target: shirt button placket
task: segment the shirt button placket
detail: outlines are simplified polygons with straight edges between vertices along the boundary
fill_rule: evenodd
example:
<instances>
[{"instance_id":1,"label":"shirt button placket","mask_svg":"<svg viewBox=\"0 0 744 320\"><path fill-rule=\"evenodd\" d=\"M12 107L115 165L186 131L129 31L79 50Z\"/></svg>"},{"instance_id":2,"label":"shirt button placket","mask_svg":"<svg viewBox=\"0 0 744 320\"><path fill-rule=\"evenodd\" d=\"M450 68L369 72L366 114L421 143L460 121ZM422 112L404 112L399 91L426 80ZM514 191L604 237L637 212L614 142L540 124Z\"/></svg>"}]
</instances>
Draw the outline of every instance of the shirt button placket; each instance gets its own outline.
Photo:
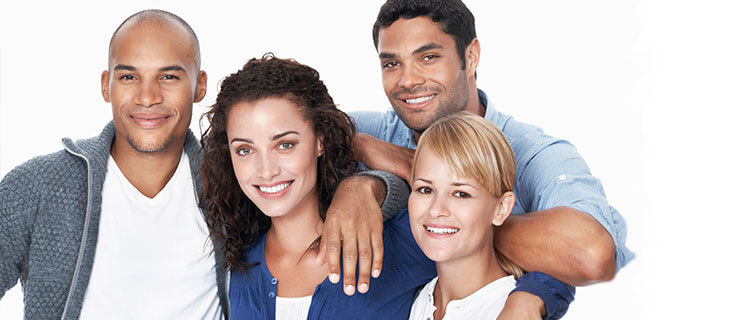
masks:
<instances>
[{"instance_id":1,"label":"shirt button placket","mask_svg":"<svg viewBox=\"0 0 744 320\"><path fill-rule=\"evenodd\" d=\"M270 293L269 291L268 297L271 298L275 298L276 296L276 292L275 294L276 289L276 285L278 281L276 278L272 278L270 282L271 282L272 287L272 291Z\"/></svg>"}]
</instances>

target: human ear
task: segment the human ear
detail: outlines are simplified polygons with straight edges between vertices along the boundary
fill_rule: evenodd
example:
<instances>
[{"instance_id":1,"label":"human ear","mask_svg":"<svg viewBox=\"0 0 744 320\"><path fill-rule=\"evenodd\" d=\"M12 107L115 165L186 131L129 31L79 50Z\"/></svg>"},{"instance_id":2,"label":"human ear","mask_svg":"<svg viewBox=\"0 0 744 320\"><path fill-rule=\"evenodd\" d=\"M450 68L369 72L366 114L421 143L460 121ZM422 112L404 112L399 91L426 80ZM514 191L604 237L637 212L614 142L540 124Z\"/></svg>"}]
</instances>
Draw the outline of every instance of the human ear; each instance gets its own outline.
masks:
<instances>
[{"instance_id":1,"label":"human ear","mask_svg":"<svg viewBox=\"0 0 744 320\"><path fill-rule=\"evenodd\" d=\"M107 70L104 70L101 75L101 92L103 97L106 102L110 103L111 101L109 91L109 74Z\"/></svg>"},{"instance_id":2,"label":"human ear","mask_svg":"<svg viewBox=\"0 0 744 320\"><path fill-rule=\"evenodd\" d=\"M504 193L499 199L498 202L499 202L494 212L492 223L493 225L498 226L502 225L508 216L509 216L515 202L515 196L513 192L509 191Z\"/></svg>"},{"instance_id":3,"label":"human ear","mask_svg":"<svg viewBox=\"0 0 744 320\"><path fill-rule=\"evenodd\" d=\"M465 57L466 69L469 75L474 75L478 65L480 56L480 44L478 39L474 38L465 50Z\"/></svg>"},{"instance_id":4,"label":"human ear","mask_svg":"<svg viewBox=\"0 0 744 320\"><path fill-rule=\"evenodd\" d=\"M318 136L316 140L316 156L318 157L322 156L324 152L323 147L323 138L322 136Z\"/></svg>"},{"instance_id":5,"label":"human ear","mask_svg":"<svg viewBox=\"0 0 744 320\"><path fill-rule=\"evenodd\" d=\"M200 70L197 77L197 82L193 102L196 103L200 102L205 96L206 94L207 79L207 75L205 71L201 70Z\"/></svg>"}]
</instances>

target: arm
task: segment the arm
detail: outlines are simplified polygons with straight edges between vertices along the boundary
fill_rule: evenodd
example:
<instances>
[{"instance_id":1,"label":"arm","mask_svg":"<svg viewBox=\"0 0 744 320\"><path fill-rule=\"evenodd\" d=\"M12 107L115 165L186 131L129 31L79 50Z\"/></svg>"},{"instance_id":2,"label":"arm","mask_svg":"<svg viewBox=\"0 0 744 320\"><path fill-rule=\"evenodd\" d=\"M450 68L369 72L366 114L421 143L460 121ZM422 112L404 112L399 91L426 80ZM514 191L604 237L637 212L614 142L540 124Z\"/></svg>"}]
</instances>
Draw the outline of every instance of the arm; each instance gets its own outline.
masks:
<instances>
[{"instance_id":1,"label":"arm","mask_svg":"<svg viewBox=\"0 0 744 320\"><path fill-rule=\"evenodd\" d=\"M404 179L410 183L411 168L413 161L415 150L399 146L376 138L368 134L361 133L356 135L354 141L353 158L362 163L367 167L374 170L380 170L392 173Z\"/></svg>"},{"instance_id":2,"label":"arm","mask_svg":"<svg viewBox=\"0 0 744 320\"><path fill-rule=\"evenodd\" d=\"M329 280L336 284L340 279L340 259L343 251L344 281L344 290L347 295L353 295L356 289L363 293L368 292L370 274L374 277L378 277L382 268L383 254L382 225L383 220L392 217L405 207L409 192L407 185L403 180L389 173L370 171L345 179L339 186L327 213L318 256L318 263L328 262L329 270ZM355 286L357 255L359 259L359 277L358 286Z\"/></svg>"},{"instance_id":3,"label":"arm","mask_svg":"<svg viewBox=\"0 0 744 320\"><path fill-rule=\"evenodd\" d=\"M17 283L25 271L28 256L30 224L32 214L35 206L32 202L35 197L28 197L30 193L26 192L30 184L23 181L22 177L33 175L20 167L9 172L0 183L0 298Z\"/></svg>"},{"instance_id":4,"label":"arm","mask_svg":"<svg viewBox=\"0 0 744 320\"><path fill-rule=\"evenodd\" d=\"M614 277L616 269L615 250L613 239L600 223L588 214L568 207L559 207L521 215L515 215L508 218L505 224L494 233L494 241L497 249L526 270L538 270L547 273L568 284L575 286L581 286L603 281L609 281Z\"/></svg>"}]
</instances>

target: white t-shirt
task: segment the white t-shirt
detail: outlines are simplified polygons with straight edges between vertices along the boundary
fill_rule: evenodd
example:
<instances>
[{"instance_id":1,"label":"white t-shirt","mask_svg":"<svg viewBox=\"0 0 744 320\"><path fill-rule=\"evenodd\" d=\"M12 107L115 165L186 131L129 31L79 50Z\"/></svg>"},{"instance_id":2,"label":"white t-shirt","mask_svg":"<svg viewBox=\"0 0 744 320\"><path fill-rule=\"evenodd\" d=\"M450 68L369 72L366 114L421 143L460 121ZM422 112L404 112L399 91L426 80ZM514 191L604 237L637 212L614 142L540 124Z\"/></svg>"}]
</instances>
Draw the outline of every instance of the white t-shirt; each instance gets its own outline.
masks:
<instances>
[{"instance_id":1,"label":"white t-shirt","mask_svg":"<svg viewBox=\"0 0 744 320\"><path fill-rule=\"evenodd\" d=\"M309 296L288 298L284 297L276 297L276 309L275 320L303 320L307 319L313 296Z\"/></svg>"},{"instance_id":2,"label":"white t-shirt","mask_svg":"<svg viewBox=\"0 0 744 320\"><path fill-rule=\"evenodd\" d=\"M103 187L101 214L97 243L92 271L81 312L80 319L218 319L222 317L217 290L214 255L206 224L198 206L188 158L184 153L173 176L163 189L153 198L149 198L140 193L126 178L110 156L108 162L108 168Z\"/></svg>"},{"instance_id":3,"label":"white t-shirt","mask_svg":"<svg viewBox=\"0 0 744 320\"><path fill-rule=\"evenodd\" d=\"M485 319L492 320L497 318L504 306L509 294L515 288L516 282L514 276L507 276L498 279L490 283L463 299L450 301L447 305L445 314L442 320L448 320L465 319L472 320ZM409 320L433 320L436 308L434 304L434 299L433 295L438 277L433 279L421 289L416 297L409 316Z\"/></svg>"}]
</instances>

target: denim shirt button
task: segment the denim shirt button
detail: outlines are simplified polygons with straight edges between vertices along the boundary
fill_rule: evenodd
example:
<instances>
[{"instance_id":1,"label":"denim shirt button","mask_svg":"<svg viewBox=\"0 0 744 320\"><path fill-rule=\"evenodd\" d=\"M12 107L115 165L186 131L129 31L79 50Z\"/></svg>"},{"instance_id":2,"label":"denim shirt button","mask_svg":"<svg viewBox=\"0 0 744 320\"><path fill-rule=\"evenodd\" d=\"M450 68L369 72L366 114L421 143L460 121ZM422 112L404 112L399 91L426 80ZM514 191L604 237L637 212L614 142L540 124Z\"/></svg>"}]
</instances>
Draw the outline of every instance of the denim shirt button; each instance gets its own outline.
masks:
<instances>
[{"instance_id":1,"label":"denim shirt button","mask_svg":"<svg viewBox=\"0 0 744 320\"><path fill-rule=\"evenodd\" d=\"M276 285L278 281L276 278L272 278L271 280L271 284L274 285Z\"/></svg>"},{"instance_id":2,"label":"denim shirt button","mask_svg":"<svg viewBox=\"0 0 744 320\"><path fill-rule=\"evenodd\" d=\"M275 293L274 292L270 292L268 295L269 298L273 298L275 297Z\"/></svg>"}]
</instances>

